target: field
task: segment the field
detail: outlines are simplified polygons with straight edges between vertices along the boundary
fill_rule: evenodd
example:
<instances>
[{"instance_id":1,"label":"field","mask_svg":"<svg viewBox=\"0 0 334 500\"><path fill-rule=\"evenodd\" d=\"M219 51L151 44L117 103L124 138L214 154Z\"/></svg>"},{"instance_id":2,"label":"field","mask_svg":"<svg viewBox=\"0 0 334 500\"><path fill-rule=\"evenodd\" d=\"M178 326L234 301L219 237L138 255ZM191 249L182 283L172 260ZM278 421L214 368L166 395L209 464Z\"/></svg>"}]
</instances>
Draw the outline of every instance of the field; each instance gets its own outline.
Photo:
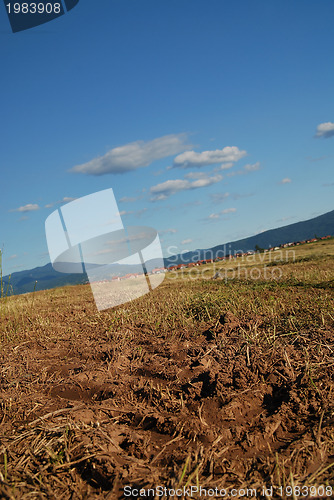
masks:
<instances>
[{"instance_id":1,"label":"field","mask_svg":"<svg viewBox=\"0 0 334 500\"><path fill-rule=\"evenodd\" d=\"M265 498L330 498L334 494L334 239L265 254L168 274L163 284L152 293L130 303L97 313L89 285L73 286L0 299L1 368L0 373L0 499L85 499L154 498L154 488L165 487L164 498L197 498L205 498L203 491L224 490L235 498L254 496ZM195 490L203 489L201 497Z\"/></svg>"}]
</instances>

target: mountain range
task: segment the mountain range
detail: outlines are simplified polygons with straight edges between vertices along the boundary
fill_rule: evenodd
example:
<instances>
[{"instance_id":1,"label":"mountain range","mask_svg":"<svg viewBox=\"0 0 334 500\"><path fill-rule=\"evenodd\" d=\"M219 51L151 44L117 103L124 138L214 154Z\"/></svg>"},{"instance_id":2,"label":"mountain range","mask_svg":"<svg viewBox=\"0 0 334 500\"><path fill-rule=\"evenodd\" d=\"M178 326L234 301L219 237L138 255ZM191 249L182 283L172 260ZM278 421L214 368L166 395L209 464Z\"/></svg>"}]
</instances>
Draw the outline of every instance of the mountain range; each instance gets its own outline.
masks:
<instances>
[{"instance_id":1,"label":"mountain range","mask_svg":"<svg viewBox=\"0 0 334 500\"><path fill-rule=\"evenodd\" d=\"M245 252L253 251L257 248L267 248L290 242L295 242L334 234L334 210L320 216L274 229L268 230L256 235L236 241L218 245L207 249L199 249L171 256L164 259L165 267L178 264L213 258L220 256L232 255L239 251ZM13 273L9 276L3 277L3 287L5 295L8 287L8 294L19 294L69 285L88 283L87 274L66 274L55 271L50 263L43 266L28 270ZM113 275L122 276L128 273L141 272L138 266L129 266L114 264L113 269ZM151 262L151 269L155 262Z\"/></svg>"},{"instance_id":2,"label":"mountain range","mask_svg":"<svg viewBox=\"0 0 334 500\"><path fill-rule=\"evenodd\" d=\"M244 252L256 250L256 246L264 249L277 246L285 243L302 241L308 239L330 235L334 235L334 210L311 219L291 224L278 228L265 231L253 236L232 242L218 245L208 249L199 249L165 259L165 265L177 264L199 260L210 259L219 256L233 255L239 251Z\"/></svg>"}]
</instances>

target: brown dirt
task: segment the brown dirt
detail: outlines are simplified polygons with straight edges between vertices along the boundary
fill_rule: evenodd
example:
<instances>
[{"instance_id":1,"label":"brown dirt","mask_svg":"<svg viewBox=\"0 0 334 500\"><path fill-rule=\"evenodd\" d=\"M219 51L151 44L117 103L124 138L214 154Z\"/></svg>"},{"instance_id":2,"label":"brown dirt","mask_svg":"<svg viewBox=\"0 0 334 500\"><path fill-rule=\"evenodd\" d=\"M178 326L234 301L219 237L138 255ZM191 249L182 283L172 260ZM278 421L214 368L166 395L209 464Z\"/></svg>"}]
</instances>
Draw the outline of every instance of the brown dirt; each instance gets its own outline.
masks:
<instances>
[{"instance_id":1,"label":"brown dirt","mask_svg":"<svg viewBox=\"0 0 334 500\"><path fill-rule=\"evenodd\" d=\"M269 344L246 337L243 332L266 329L265 319L259 315L246 320L222 308L219 315L191 332L185 329L176 335L149 331L141 324L116 329L103 327L110 319L107 313L91 315L90 327L81 328L82 319L68 307L60 313L54 313L54 321L47 331L58 322L76 327L75 337L44 335L42 341L36 334L26 340L6 345L1 355L0 390L2 401L0 412L0 498L32 498L65 499L124 498L124 485L145 489L159 485L174 488L198 484L208 488L256 488L259 497L263 486L290 484L333 485L334 457L334 329L305 328L292 338L283 335Z\"/></svg>"}]
</instances>

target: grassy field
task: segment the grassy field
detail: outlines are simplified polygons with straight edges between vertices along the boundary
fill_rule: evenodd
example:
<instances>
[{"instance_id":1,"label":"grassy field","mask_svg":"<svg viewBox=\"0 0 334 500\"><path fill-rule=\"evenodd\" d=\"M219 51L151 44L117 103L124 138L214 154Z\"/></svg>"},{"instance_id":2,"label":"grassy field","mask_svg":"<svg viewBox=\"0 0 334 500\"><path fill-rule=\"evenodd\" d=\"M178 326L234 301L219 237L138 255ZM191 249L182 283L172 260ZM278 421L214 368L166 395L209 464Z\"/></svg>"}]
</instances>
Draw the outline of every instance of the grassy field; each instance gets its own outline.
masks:
<instances>
[{"instance_id":1,"label":"grassy field","mask_svg":"<svg viewBox=\"0 0 334 500\"><path fill-rule=\"evenodd\" d=\"M113 309L97 312L89 285L75 286L0 299L1 390L0 427L0 499L18 499L173 498L173 492L193 487L191 498L201 498L195 488L237 491L233 498L245 497L247 488L261 498L332 498L334 494L334 239L263 254L168 273L163 284L152 293ZM167 488L162 498L154 489L158 486ZM140 496L135 490L145 488Z\"/></svg>"}]
</instances>

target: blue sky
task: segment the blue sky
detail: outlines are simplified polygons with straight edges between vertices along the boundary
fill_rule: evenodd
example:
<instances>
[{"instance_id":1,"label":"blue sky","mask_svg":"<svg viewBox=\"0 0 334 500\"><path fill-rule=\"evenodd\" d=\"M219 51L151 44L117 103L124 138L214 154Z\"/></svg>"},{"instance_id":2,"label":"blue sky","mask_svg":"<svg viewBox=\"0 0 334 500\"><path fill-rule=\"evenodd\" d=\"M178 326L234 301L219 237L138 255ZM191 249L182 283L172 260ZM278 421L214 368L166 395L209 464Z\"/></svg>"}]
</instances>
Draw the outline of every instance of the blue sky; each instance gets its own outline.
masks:
<instances>
[{"instance_id":1,"label":"blue sky","mask_svg":"<svg viewBox=\"0 0 334 500\"><path fill-rule=\"evenodd\" d=\"M146 225L159 230L165 255L191 249L204 248L255 234L261 231L314 217L333 209L334 110L333 105L334 72L333 68L334 38L333 25L334 5L332 0L310 1L189 0L82 0L67 14L40 27L12 34L3 4L0 9L1 107L1 157L0 239L5 274L46 264L49 260L44 227L45 219L57 208L70 200L108 188L113 188L124 225Z\"/></svg>"}]
</instances>

